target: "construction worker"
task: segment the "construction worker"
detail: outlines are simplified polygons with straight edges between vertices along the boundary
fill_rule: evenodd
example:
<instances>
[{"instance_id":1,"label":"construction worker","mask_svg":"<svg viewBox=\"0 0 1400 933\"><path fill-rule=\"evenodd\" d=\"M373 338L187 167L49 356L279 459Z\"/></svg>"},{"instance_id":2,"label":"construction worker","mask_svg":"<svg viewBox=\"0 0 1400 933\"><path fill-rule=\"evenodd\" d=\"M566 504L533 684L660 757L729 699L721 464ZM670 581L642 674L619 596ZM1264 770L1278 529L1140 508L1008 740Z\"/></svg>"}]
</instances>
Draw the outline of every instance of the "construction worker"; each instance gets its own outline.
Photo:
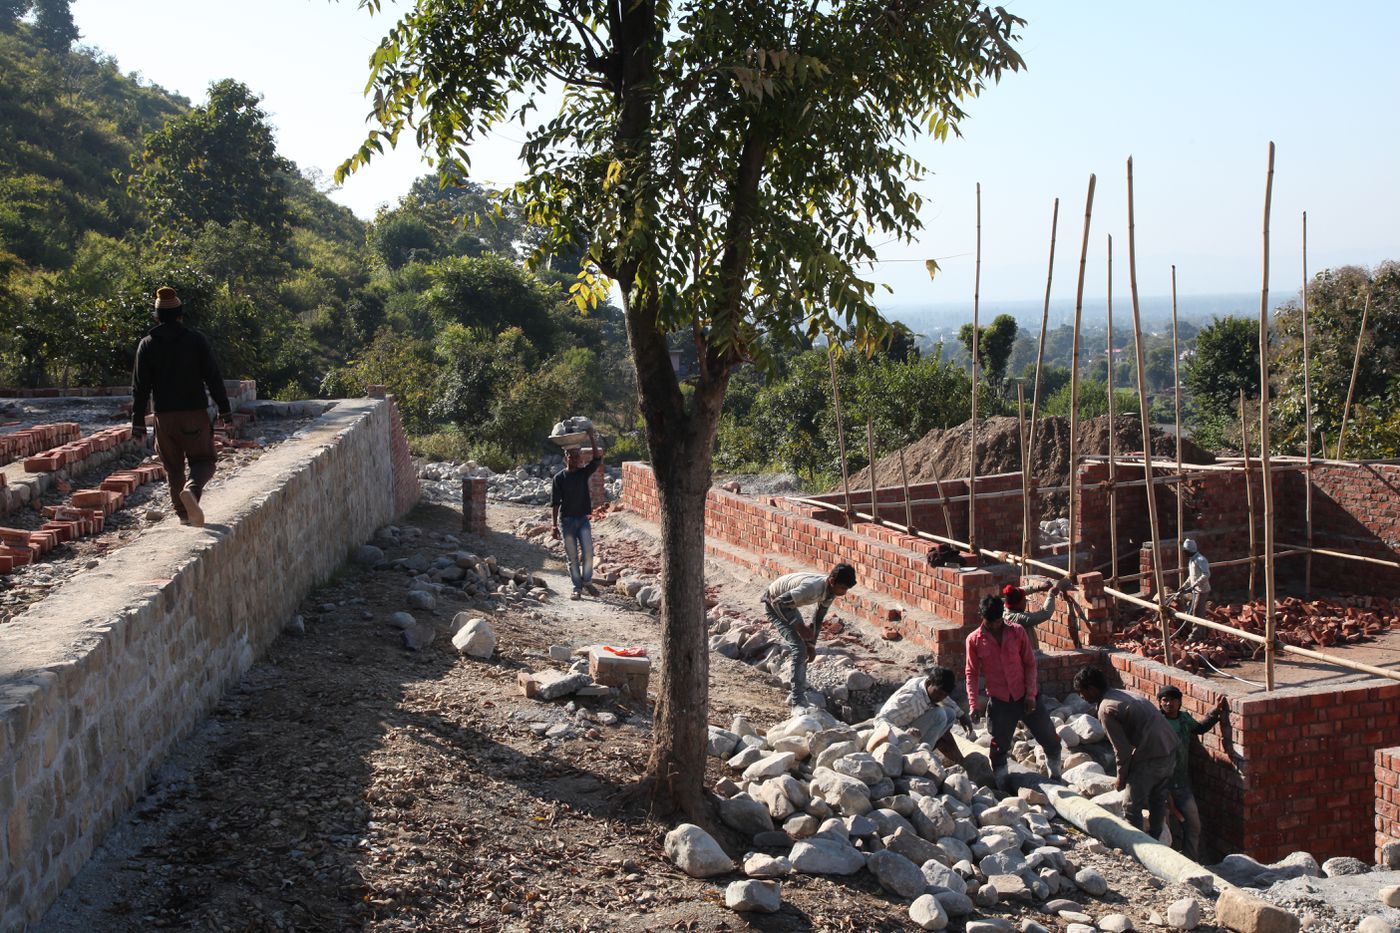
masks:
<instances>
[{"instance_id":1,"label":"construction worker","mask_svg":"<svg viewBox=\"0 0 1400 933\"><path fill-rule=\"evenodd\" d=\"M1169 795L1173 809L1179 814L1182 832L1173 834L1182 837L1184 854L1194 860L1199 860L1199 846L1201 823L1198 807L1191 787L1189 769L1189 754L1192 737L1204 734L1229 715L1229 702L1223 696L1203 721L1197 722L1192 715L1181 709L1182 693L1175 685L1164 685L1157 692L1159 709L1176 734L1180 743L1176 762L1169 784Z\"/></svg>"},{"instance_id":2,"label":"construction worker","mask_svg":"<svg viewBox=\"0 0 1400 933\"><path fill-rule=\"evenodd\" d=\"M153 407L157 452L166 472L173 508L181 523L202 528L205 518L200 502L204 488L215 475L217 458L208 406L211 398L224 425L231 421L230 404L222 378L206 337L185 325L185 307L174 287L162 286L155 292L154 313L158 324L143 337L137 346L132 381L133 409L132 438L145 439L147 407Z\"/></svg>"},{"instance_id":3,"label":"construction worker","mask_svg":"<svg viewBox=\"0 0 1400 933\"><path fill-rule=\"evenodd\" d=\"M781 576L768 586L761 599L767 615L784 642L792 667L789 704L794 709L805 708L807 688L806 676L807 664L815 658L817 641L824 618L832 602L856 585L855 569L849 564L839 563L825 576L815 573L798 572ZM804 624L800 607L815 605L810 625Z\"/></svg>"},{"instance_id":4,"label":"construction worker","mask_svg":"<svg viewBox=\"0 0 1400 933\"><path fill-rule=\"evenodd\" d=\"M971 721L951 695L956 687L953 670L935 665L924 674L909 679L890 696L877 712L875 719L908 730L917 731L924 742L941 752L955 763L964 764L964 758L951 733L952 726L960 721L971 733Z\"/></svg>"},{"instance_id":5,"label":"construction worker","mask_svg":"<svg viewBox=\"0 0 1400 933\"><path fill-rule=\"evenodd\" d=\"M991 760L995 780L999 787L1006 788L1008 773L1007 761L1017 724L1024 722L1045 753L1050 777L1057 780L1061 772L1061 742L1047 712L1038 702L1038 671L1029 636L1021 625L1006 625L1004 601L998 596L986 596L979 606L983 622L967 639L965 647L966 661L965 675L970 704L977 710L979 677L985 681L987 724L992 735Z\"/></svg>"},{"instance_id":6,"label":"construction worker","mask_svg":"<svg viewBox=\"0 0 1400 933\"><path fill-rule=\"evenodd\" d=\"M1097 707L1097 715L1106 732L1114 750L1117 766L1116 788L1129 791L1125 806L1125 817L1130 824L1142 829L1141 811L1148 810L1147 833L1155 839L1161 836L1168 806L1170 780L1176 764L1180 744L1176 732L1150 700L1119 689L1109 689L1104 671L1088 665L1076 674L1072 686L1086 702Z\"/></svg>"},{"instance_id":7,"label":"construction worker","mask_svg":"<svg viewBox=\"0 0 1400 933\"><path fill-rule=\"evenodd\" d=\"M1182 550L1187 554L1187 578L1181 592L1189 597L1189 602L1186 610L1188 614L1199 616L1204 605L1205 597L1211 590L1210 581L1211 571L1209 561L1200 553L1196 540L1186 537L1181 543Z\"/></svg>"},{"instance_id":8,"label":"construction worker","mask_svg":"<svg viewBox=\"0 0 1400 933\"><path fill-rule=\"evenodd\" d=\"M598 446L595 429L590 426L588 432L592 456L585 463L581 447L569 448L565 454L565 469L555 474L552 481L551 505L553 522L552 534L555 539L562 539L573 588L571 599L580 600L585 589L590 595L599 596L599 590L592 582L594 555L590 518L593 507L590 488L591 477L601 464L602 452Z\"/></svg>"},{"instance_id":9,"label":"construction worker","mask_svg":"<svg viewBox=\"0 0 1400 933\"><path fill-rule=\"evenodd\" d=\"M1002 596L1005 607L1005 619L1007 623L1019 625L1025 629L1030 640L1032 651L1038 649L1038 641L1034 628L1053 616L1057 596L1068 588L1070 581L1066 578L1054 583L1025 589L1009 584L1003 587ZM1027 593L1048 592L1048 596L1039 610L1031 611L1028 606Z\"/></svg>"}]
</instances>

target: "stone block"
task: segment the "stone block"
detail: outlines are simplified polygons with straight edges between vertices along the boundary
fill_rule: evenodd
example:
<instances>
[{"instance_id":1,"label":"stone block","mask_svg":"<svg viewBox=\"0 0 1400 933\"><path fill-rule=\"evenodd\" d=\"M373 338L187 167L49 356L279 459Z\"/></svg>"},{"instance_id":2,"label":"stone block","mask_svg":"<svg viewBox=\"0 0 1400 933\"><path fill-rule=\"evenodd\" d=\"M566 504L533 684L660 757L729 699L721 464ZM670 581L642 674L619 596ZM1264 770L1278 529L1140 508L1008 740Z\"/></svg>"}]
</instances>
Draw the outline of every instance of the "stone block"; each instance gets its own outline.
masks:
<instances>
[{"instance_id":1,"label":"stone block","mask_svg":"<svg viewBox=\"0 0 1400 933\"><path fill-rule=\"evenodd\" d=\"M648 691L651 660L647 657L621 657L606 651L600 647L593 647L588 651L589 673L595 682L604 684L626 690L636 700L645 699Z\"/></svg>"}]
</instances>

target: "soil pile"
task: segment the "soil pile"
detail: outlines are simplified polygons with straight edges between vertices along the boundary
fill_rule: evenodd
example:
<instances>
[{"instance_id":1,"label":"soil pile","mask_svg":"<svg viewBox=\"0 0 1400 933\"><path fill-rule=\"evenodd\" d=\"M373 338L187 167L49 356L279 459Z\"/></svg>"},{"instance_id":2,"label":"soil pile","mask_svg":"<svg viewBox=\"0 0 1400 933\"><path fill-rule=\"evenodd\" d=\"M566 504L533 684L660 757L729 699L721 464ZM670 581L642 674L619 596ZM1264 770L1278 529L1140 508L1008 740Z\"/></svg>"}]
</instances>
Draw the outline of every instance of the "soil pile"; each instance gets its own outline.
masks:
<instances>
[{"instance_id":1,"label":"soil pile","mask_svg":"<svg viewBox=\"0 0 1400 933\"><path fill-rule=\"evenodd\" d=\"M934 430L903 449L910 483L966 478L970 471L971 421L947 430ZM1069 423L1066 417L1039 418L1030 468L1037 487L1067 485L1069 465ZM980 476L1021 470L1018 419L999 415L979 422L977 469ZM1081 422L1078 443L1080 455L1107 455L1110 423L1107 415ZM1141 454L1142 446L1139 420L1126 416L1116 417L1113 432L1116 455ZM882 486L897 485L901 480L899 455L897 451L877 461L877 482ZM1175 458L1175 437L1155 429L1151 430L1154 456ZM1183 443L1184 463L1213 463L1214 456L1188 440ZM863 469L850 478L851 489L869 488L869 469ZM1047 494L1054 508L1062 508L1067 500L1066 492Z\"/></svg>"}]
</instances>

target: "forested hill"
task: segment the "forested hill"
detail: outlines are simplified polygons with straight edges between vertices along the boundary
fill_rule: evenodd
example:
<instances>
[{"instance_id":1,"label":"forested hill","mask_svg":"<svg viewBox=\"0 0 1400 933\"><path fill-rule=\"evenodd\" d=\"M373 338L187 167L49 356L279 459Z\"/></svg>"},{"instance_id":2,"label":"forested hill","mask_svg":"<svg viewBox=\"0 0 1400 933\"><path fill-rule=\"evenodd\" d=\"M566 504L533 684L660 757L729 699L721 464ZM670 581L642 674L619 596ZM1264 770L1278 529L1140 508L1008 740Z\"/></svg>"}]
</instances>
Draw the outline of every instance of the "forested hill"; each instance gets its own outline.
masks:
<instances>
[{"instance_id":1,"label":"forested hill","mask_svg":"<svg viewBox=\"0 0 1400 933\"><path fill-rule=\"evenodd\" d=\"M262 378L268 390L313 390L325 371L347 347L337 333L349 299L368 284L364 223L326 197L288 161L280 157L256 96L235 80L219 81L200 105L121 72L118 62L91 47L69 48L77 32L15 17L10 3L0 9L0 318L0 383L79 385L122 382L135 340L149 322L145 306L155 286L168 280L205 310L197 325L222 343L231 373ZM50 1L42 6L67 14L67 3Z\"/></svg>"}]
</instances>

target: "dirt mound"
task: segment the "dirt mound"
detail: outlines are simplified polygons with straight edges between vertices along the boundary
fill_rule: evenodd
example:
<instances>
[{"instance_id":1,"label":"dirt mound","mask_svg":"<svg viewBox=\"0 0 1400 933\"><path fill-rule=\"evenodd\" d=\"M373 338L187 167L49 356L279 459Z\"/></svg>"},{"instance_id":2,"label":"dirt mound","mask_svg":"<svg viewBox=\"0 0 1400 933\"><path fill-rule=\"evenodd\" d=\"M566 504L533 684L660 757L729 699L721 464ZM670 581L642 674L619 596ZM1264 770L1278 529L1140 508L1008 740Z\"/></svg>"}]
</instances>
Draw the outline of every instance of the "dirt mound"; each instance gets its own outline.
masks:
<instances>
[{"instance_id":1,"label":"dirt mound","mask_svg":"<svg viewBox=\"0 0 1400 933\"><path fill-rule=\"evenodd\" d=\"M969 472L971 421L947 430L934 430L903 449L911 484L966 477ZM1032 475L1038 487L1064 485L1068 483L1069 455L1069 423L1066 417L1039 418L1031 464ZM1020 447L1017 418L998 416L979 422L977 467L979 476L1020 471ZM1079 426L1079 455L1108 455L1109 420L1107 416L1087 420ZM1119 415L1114 428L1115 451L1121 456L1141 453L1142 445L1138 419ZM881 487L900 483L900 463L897 451L877 461L877 479ZM1175 438L1153 428L1152 441L1154 456L1175 458ZM1214 463L1214 456L1188 440L1183 445L1184 463ZM869 487L868 469L863 469L849 479L852 490ZM1062 508L1067 500L1066 493L1047 494L1055 507Z\"/></svg>"}]
</instances>

